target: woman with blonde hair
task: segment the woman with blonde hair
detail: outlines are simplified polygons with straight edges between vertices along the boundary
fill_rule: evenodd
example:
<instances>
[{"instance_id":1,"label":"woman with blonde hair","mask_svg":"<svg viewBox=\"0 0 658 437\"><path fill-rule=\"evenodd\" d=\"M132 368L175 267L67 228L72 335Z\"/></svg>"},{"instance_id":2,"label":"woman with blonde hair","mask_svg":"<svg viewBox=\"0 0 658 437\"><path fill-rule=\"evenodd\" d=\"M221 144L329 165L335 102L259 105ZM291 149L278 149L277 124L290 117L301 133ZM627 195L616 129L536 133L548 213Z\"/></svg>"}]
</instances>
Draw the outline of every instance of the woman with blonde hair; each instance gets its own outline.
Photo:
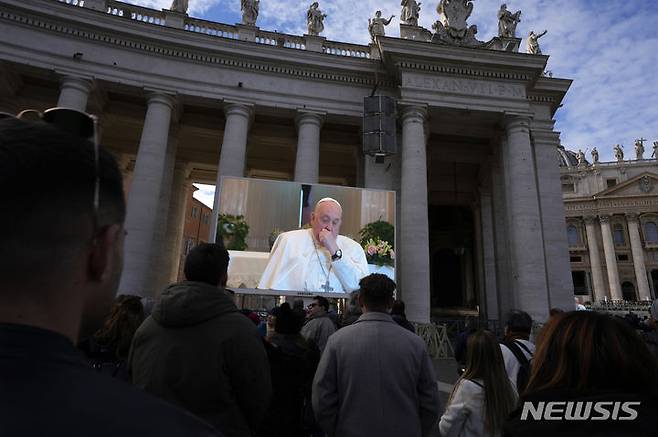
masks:
<instances>
[{"instance_id":1,"label":"woman with blonde hair","mask_svg":"<svg viewBox=\"0 0 658 437\"><path fill-rule=\"evenodd\" d=\"M456 383L448 401L448 405L439 423L440 432L443 437L454 436L501 436L502 426L509 414L516 406L518 398L515 388L506 373L503 358L498 341L492 332L484 330L479 330L468 337L466 368L464 372Z\"/></svg>"}]
</instances>

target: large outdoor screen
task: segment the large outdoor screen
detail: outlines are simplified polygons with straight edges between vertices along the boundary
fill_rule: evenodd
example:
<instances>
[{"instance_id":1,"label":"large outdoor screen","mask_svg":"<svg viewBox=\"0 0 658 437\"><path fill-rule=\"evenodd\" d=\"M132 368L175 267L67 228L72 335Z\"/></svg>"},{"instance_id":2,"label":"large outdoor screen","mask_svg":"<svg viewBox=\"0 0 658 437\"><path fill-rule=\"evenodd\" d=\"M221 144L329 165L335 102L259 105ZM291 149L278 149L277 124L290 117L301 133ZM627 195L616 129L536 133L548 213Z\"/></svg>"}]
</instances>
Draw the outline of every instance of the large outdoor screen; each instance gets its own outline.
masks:
<instances>
[{"instance_id":1,"label":"large outdoor screen","mask_svg":"<svg viewBox=\"0 0 658 437\"><path fill-rule=\"evenodd\" d=\"M337 186L228 177L223 177L220 188L216 241L222 240L230 255L228 287L235 289L252 289L298 292L302 294L335 293L348 293L353 290L361 277L373 272L380 272L394 278L395 266L395 192ZM320 234L314 232L312 216L317 202L326 198L334 199L342 207L342 216L337 223L334 202L325 201L317 216L316 227L333 231L334 224L340 227L333 244L319 242ZM321 218L329 221L326 227L320 222Z\"/></svg>"}]
</instances>

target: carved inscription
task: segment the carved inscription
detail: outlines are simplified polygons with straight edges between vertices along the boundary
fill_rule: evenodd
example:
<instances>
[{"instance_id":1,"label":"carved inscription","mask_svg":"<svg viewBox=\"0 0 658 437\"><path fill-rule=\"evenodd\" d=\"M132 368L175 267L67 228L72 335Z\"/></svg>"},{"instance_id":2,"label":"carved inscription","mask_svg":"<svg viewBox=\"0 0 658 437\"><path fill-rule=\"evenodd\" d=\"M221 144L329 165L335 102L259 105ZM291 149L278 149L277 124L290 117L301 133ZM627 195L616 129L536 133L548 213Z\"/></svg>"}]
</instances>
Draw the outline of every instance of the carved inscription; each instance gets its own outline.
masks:
<instances>
[{"instance_id":1,"label":"carved inscription","mask_svg":"<svg viewBox=\"0 0 658 437\"><path fill-rule=\"evenodd\" d=\"M454 78L406 75L404 79L403 86L407 87L427 89L444 92L474 96L500 97L526 99L525 89L522 85L508 84L461 78Z\"/></svg>"}]
</instances>

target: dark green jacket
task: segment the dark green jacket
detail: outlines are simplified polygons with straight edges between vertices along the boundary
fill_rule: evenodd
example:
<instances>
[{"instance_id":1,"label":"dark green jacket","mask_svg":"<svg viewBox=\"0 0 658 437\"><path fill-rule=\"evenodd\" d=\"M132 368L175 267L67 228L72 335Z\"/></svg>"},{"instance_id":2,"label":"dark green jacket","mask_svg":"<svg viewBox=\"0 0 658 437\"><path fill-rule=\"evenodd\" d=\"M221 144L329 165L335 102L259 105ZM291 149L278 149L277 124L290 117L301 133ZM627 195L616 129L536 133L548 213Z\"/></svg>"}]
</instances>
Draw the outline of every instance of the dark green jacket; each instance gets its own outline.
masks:
<instances>
[{"instance_id":1,"label":"dark green jacket","mask_svg":"<svg viewBox=\"0 0 658 437\"><path fill-rule=\"evenodd\" d=\"M252 321L238 311L231 298L224 290L200 282L183 282L171 285L162 293L161 300L135 334L129 359L129 365L133 383L138 387L184 408L208 422L228 437L249 436L253 434L268 409L271 393L271 384L269 367L263 344Z\"/></svg>"}]
</instances>

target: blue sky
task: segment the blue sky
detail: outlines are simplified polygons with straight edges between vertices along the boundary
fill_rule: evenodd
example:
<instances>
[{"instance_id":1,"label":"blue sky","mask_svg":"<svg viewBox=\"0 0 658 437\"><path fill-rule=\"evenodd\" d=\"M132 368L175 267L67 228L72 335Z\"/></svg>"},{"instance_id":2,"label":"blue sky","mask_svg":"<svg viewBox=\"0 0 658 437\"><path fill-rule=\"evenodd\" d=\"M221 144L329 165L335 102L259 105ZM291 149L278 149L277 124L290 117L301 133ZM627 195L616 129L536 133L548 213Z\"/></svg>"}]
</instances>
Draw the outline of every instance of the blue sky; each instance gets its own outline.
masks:
<instances>
[{"instance_id":1,"label":"blue sky","mask_svg":"<svg viewBox=\"0 0 658 437\"><path fill-rule=\"evenodd\" d=\"M651 153L651 144L658 139L658 0L474 0L474 11L467 22L478 25L478 39L487 41L497 33L496 13L503 2L511 11L522 10L521 22L517 29L517 35L524 38L521 49L525 50L525 37L530 30L549 32L539 40L543 53L550 56L548 67L556 77L574 79L573 84L557 116L557 130L561 132L562 144L572 150L598 148L602 161L613 160L612 146L618 143L624 145L628 156L632 155L632 146L635 138L646 138L645 148ZM324 36L331 40L365 44L369 41L366 22L379 8L384 16L397 15L387 29L387 36L399 35L400 0L319 0L320 7L327 15ZM257 25L262 29L302 35L305 31L305 12L312 0L261 0ZM189 14L194 17L231 24L240 22L239 0L189 0ZM436 7L438 0L420 0L422 4L419 24L428 29L437 18ZM129 2L159 9L169 7L171 0L130 0Z\"/></svg>"}]
</instances>

